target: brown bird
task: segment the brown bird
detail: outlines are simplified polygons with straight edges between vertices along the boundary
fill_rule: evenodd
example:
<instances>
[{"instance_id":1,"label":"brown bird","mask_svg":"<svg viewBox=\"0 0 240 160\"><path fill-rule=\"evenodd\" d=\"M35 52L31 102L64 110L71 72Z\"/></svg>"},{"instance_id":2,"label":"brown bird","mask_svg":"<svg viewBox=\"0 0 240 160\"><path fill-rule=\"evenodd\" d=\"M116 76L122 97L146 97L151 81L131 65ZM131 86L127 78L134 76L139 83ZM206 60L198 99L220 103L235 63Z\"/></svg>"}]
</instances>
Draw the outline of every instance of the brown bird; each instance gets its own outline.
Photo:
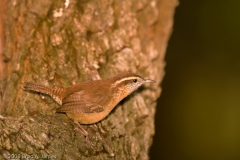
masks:
<instances>
[{"instance_id":1,"label":"brown bird","mask_svg":"<svg viewBox=\"0 0 240 160\"><path fill-rule=\"evenodd\" d=\"M132 73L126 72L127 73L122 73L111 78L103 80L96 80L88 81L77 84L70 86L65 89L61 88L53 88L39 84L31 82L27 82L24 87L26 90L30 90L50 95L54 99L62 106L56 110L59 112L65 112L69 118L73 119L80 129L78 129L86 138L87 142L89 142L88 135L87 131L82 128L80 124L92 124L100 121L106 117L111 111L119 102L138 88L145 82L156 82L153 80L145 79L137 75Z\"/></svg>"}]
</instances>

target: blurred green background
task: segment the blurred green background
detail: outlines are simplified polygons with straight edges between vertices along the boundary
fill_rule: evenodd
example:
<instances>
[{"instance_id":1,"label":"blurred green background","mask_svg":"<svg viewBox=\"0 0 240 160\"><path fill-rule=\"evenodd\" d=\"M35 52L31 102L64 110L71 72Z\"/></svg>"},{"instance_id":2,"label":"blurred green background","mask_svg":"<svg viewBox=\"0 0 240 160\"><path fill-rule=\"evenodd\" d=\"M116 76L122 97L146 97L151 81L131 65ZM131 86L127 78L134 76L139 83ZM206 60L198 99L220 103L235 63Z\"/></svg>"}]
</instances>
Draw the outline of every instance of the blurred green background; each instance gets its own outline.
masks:
<instances>
[{"instance_id":1,"label":"blurred green background","mask_svg":"<svg viewBox=\"0 0 240 160\"><path fill-rule=\"evenodd\" d=\"M156 118L156 132L153 145L150 151L151 160L240 160L240 59L240 1L234 0L222 1L224 0L180 0L180 4L176 10L174 22L173 34L170 39L166 55L166 74L162 84L163 92L158 102Z\"/></svg>"}]
</instances>

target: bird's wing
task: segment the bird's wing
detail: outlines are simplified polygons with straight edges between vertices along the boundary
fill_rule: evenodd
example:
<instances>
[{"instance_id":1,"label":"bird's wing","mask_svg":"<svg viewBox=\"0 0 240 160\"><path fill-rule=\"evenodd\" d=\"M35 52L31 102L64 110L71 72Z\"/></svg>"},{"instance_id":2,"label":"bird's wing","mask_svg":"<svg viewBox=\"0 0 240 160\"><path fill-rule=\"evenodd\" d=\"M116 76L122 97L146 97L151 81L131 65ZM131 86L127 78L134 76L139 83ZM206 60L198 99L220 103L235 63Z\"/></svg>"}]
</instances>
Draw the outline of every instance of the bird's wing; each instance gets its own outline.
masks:
<instances>
[{"instance_id":1,"label":"bird's wing","mask_svg":"<svg viewBox=\"0 0 240 160\"><path fill-rule=\"evenodd\" d=\"M98 103L94 102L93 101L89 99L85 99L83 95L83 91L79 91L81 92L74 92L74 93L69 95L64 99L63 100L63 105L56 111L59 112L76 113L80 112L83 113L91 113L102 112L103 110L103 106L99 105Z\"/></svg>"},{"instance_id":2,"label":"bird's wing","mask_svg":"<svg viewBox=\"0 0 240 160\"><path fill-rule=\"evenodd\" d=\"M95 103L88 102L82 101L78 101L74 102L65 103L56 111L59 112L76 113L80 113L78 112L85 113L92 113L101 112L103 111L103 107Z\"/></svg>"}]
</instances>

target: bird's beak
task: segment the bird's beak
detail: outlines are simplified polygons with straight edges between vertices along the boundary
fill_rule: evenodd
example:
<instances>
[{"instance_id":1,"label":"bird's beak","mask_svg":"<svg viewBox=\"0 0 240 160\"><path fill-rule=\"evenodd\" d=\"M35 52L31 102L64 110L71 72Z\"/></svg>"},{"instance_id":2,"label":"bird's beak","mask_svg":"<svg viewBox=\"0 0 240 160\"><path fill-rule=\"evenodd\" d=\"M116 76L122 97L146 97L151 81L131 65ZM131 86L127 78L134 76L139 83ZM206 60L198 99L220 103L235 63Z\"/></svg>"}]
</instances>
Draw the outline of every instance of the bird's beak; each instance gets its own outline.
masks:
<instances>
[{"instance_id":1,"label":"bird's beak","mask_svg":"<svg viewBox=\"0 0 240 160\"><path fill-rule=\"evenodd\" d=\"M156 83L156 81L155 80L145 79L144 82L151 83Z\"/></svg>"}]
</instances>

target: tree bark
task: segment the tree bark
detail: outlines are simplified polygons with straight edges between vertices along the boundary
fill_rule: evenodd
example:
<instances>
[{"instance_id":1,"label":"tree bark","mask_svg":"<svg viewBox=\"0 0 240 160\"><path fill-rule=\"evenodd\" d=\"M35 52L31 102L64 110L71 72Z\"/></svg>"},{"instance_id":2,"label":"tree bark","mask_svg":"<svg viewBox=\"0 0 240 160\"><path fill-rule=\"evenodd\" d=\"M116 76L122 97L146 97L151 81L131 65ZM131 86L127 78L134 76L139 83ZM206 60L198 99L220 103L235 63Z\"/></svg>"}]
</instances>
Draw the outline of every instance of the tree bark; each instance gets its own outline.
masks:
<instances>
[{"instance_id":1,"label":"tree bark","mask_svg":"<svg viewBox=\"0 0 240 160\"><path fill-rule=\"evenodd\" d=\"M47 0L36 1L32 0L17 1L13 0L7 0L6 5L5 18L1 18L2 24L0 29L1 35L0 81L0 159L7 158L23 158L27 156L42 159L47 158L66 159L149 159L148 151L152 143L152 138L154 134L154 117L157 98L160 96L161 89L159 85L164 75L164 57L173 22L174 10L177 4L177 0L155 0L151 1L143 0L67 0L63 1ZM123 71L135 72L143 77L156 80L156 84L145 85L134 93L125 99L112 111L108 117L95 125L87 125L83 126L88 132L91 140L97 148L94 148L88 144L83 136L74 130L75 124L63 114L56 114L55 110L59 107L49 96L23 90L24 83L30 81L54 87L66 87L83 81L109 78Z\"/></svg>"}]
</instances>

